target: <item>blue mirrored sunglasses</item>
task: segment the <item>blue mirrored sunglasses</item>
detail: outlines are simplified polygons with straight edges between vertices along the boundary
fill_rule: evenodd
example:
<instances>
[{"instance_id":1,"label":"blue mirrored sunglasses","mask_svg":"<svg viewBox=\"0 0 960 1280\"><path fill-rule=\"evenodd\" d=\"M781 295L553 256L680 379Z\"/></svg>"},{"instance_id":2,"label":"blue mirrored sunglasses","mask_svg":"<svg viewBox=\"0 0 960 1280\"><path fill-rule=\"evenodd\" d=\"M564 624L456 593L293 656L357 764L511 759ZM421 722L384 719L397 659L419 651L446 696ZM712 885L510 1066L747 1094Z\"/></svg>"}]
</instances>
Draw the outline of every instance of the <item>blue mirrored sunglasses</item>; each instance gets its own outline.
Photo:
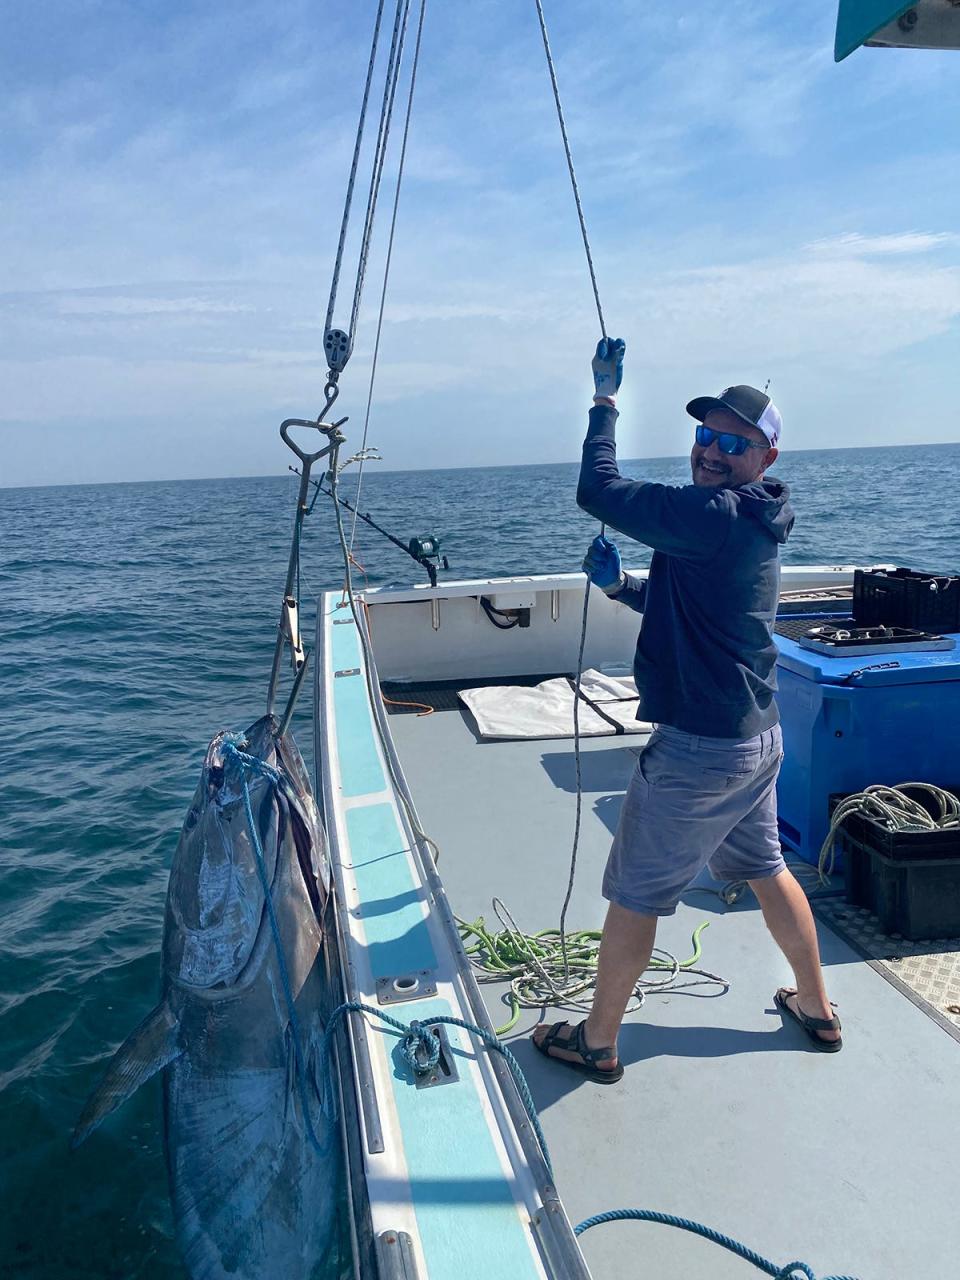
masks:
<instances>
[{"instance_id":1,"label":"blue mirrored sunglasses","mask_svg":"<svg viewBox=\"0 0 960 1280\"><path fill-rule=\"evenodd\" d=\"M745 453L747 449L766 449L770 448L769 444L750 441L745 437L734 433L724 432L718 432L703 424L699 424L696 428L696 440L699 445L706 447L716 441L721 452L726 455L739 456Z\"/></svg>"}]
</instances>

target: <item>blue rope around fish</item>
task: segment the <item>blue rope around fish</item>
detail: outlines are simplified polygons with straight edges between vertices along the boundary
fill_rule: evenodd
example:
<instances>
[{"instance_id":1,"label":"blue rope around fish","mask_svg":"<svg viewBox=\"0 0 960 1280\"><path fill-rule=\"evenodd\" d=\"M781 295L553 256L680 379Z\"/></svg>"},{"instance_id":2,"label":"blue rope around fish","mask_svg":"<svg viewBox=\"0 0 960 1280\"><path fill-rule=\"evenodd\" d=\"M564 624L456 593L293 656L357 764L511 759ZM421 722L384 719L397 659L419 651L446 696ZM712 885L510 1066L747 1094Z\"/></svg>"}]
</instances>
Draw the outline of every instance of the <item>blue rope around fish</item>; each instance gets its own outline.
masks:
<instances>
[{"instance_id":1,"label":"blue rope around fish","mask_svg":"<svg viewBox=\"0 0 960 1280\"><path fill-rule=\"evenodd\" d=\"M371 1015L404 1034L399 1050L414 1074L425 1074L439 1063L440 1041L430 1028L439 1024L457 1026L480 1038L488 1048L501 1054L509 1066L539 1142L550 1176L554 1177L548 1149L529 1088L515 1055L492 1032L452 1016L434 1016L427 1027L416 1020L408 1024L360 1001L347 1001L336 1007L328 1019L320 1047L319 1076L325 1091L320 1110L327 1111L326 1091L329 1078L329 1049L338 1022L352 1011ZM269 916L290 1023L305 1127L311 1144L321 1155L325 1151L317 1138L311 1118L299 1024L265 866L260 838L254 819L247 780L247 769L281 785L282 775L265 762L238 749L243 735L224 741L223 750L240 764L245 810ZM728 1249L776 1280L818 1280L811 1268L799 1260L780 1268L751 1249L720 1232L685 1218L641 1209L621 1209L595 1215L573 1228L577 1237L597 1225L620 1220L652 1221L691 1232ZM848 1276L830 1276L823 1280L857 1280ZM335 1114L331 1102L329 1115Z\"/></svg>"}]
</instances>

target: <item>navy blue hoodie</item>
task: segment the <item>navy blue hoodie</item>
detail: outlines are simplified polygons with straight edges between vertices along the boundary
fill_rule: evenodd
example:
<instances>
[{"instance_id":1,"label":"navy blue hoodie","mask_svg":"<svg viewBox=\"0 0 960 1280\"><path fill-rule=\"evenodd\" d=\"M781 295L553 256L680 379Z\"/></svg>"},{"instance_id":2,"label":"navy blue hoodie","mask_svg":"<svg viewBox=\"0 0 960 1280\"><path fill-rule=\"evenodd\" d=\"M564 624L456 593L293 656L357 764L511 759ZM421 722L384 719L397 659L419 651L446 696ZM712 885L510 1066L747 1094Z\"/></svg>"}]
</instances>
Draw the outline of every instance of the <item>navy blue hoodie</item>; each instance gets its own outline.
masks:
<instances>
[{"instance_id":1,"label":"navy blue hoodie","mask_svg":"<svg viewBox=\"0 0 960 1280\"><path fill-rule=\"evenodd\" d=\"M779 718L774 696L776 655L773 627L779 593L779 550L795 522L787 487L771 477L731 490L640 482L621 477L617 464L615 438L616 409L598 404L590 411L576 502L598 520L655 549L647 581L631 579L615 598L644 613L633 667L641 703L638 717L704 736L747 739L775 725Z\"/></svg>"}]
</instances>

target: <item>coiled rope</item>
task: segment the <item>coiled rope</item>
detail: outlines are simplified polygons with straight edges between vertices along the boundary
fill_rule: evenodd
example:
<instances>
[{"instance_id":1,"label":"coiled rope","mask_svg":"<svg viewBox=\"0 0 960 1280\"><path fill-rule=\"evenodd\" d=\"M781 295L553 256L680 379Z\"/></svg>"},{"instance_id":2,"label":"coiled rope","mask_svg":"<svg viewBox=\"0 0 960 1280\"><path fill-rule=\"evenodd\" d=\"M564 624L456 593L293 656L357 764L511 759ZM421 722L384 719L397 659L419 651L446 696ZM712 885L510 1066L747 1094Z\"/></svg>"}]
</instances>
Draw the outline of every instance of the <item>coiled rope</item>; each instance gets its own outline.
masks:
<instances>
[{"instance_id":1,"label":"coiled rope","mask_svg":"<svg viewBox=\"0 0 960 1280\"><path fill-rule=\"evenodd\" d=\"M855 815L871 819L887 829L896 832L945 830L960 827L960 798L942 788L929 783L905 782L890 786L875 784L843 799L834 810L827 835L820 850L818 868L823 883L833 871L835 860L835 841L840 828L848 818ZM922 803L909 795L908 791L921 791L931 796L937 816L932 815Z\"/></svg>"},{"instance_id":2,"label":"coiled rope","mask_svg":"<svg viewBox=\"0 0 960 1280\"><path fill-rule=\"evenodd\" d=\"M470 922L457 919L464 948L482 983L509 982L510 1017L506 1023L496 1028L496 1035L506 1034L517 1023L522 1009L549 1006L589 1013L592 1001L587 995L595 988L601 931L581 930L567 934L562 944L559 929L549 928L528 936L520 930L504 903L495 897L492 907L503 929L496 932L489 930L483 917ZM655 971L666 976L639 978L625 1012L635 1012L643 1006L647 993L661 993L705 985L716 985L726 992L729 984L722 978L696 966L701 956L700 936L710 922L702 922L693 932L693 954L686 962L657 947L646 972ZM694 981L679 980L693 975Z\"/></svg>"}]
</instances>

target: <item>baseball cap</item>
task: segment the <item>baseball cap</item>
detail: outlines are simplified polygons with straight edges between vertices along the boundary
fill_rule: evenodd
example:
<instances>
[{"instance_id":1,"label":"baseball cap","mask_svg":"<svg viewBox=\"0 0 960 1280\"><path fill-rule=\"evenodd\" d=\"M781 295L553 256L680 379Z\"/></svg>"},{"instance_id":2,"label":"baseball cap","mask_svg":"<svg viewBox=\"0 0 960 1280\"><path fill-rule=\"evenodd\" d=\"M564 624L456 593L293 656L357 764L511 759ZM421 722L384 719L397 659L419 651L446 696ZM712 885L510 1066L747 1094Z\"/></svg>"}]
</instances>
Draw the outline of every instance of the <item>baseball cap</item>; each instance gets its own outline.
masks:
<instances>
[{"instance_id":1,"label":"baseball cap","mask_svg":"<svg viewBox=\"0 0 960 1280\"><path fill-rule=\"evenodd\" d=\"M768 395L748 385L737 385L726 388L716 397L698 397L687 404L685 411L701 423L710 411L723 409L732 413L748 424L761 430L773 447L777 444L782 430L782 420L779 412Z\"/></svg>"}]
</instances>

